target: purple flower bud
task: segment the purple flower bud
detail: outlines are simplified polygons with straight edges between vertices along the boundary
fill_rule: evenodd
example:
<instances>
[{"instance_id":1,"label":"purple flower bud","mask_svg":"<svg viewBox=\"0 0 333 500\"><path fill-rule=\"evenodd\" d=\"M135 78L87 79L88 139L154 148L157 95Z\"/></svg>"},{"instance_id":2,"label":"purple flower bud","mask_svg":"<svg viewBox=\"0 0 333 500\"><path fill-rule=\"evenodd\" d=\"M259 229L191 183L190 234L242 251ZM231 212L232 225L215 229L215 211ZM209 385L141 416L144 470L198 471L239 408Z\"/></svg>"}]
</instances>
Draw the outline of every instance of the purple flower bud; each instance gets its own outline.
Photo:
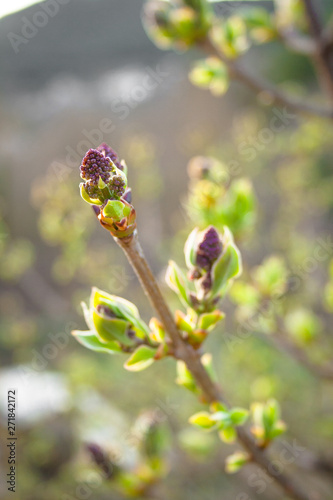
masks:
<instances>
[{"instance_id":1,"label":"purple flower bud","mask_svg":"<svg viewBox=\"0 0 333 500\"><path fill-rule=\"evenodd\" d=\"M123 170L123 167L120 162L117 154L112 148L105 143L103 143L98 146L97 150L102 153L105 157L109 157L115 165L115 166L121 170Z\"/></svg>"},{"instance_id":2,"label":"purple flower bud","mask_svg":"<svg viewBox=\"0 0 333 500\"><path fill-rule=\"evenodd\" d=\"M99 189L98 188L92 181L89 181L84 184L86 191L91 198L98 198Z\"/></svg>"},{"instance_id":3,"label":"purple flower bud","mask_svg":"<svg viewBox=\"0 0 333 500\"><path fill-rule=\"evenodd\" d=\"M114 175L111 179L108 185L109 188L113 195L117 197L121 197L125 192L125 182L123 178L119 175Z\"/></svg>"},{"instance_id":4,"label":"purple flower bud","mask_svg":"<svg viewBox=\"0 0 333 500\"><path fill-rule=\"evenodd\" d=\"M211 273L209 270L202 279L200 283L201 286L203 290L208 291L211 289L212 285L212 278Z\"/></svg>"},{"instance_id":5,"label":"purple flower bud","mask_svg":"<svg viewBox=\"0 0 333 500\"><path fill-rule=\"evenodd\" d=\"M103 471L106 477L106 478L110 478L112 476L113 470L113 466L108 456L104 451L99 445L92 443L88 443L86 447L96 465Z\"/></svg>"},{"instance_id":6,"label":"purple flower bud","mask_svg":"<svg viewBox=\"0 0 333 500\"><path fill-rule=\"evenodd\" d=\"M201 241L198 246L196 258L196 263L198 267L207 270L211 268L213 264L218 258L221 255L223 247L222 248L222 243L216 230L212 225L204 233Z\"/></svg>"},{"instance_id":7,"label":"purple flower bud","mask_svg":"<svg viewBox=\"0 0 333 500\"><path fill-rule=\"evenodd\" d=\"M89 181L89 186L98 186L98 182L100 177L106 184L109 180L113 167L109 157L105 157L101 152L95 149L89 149L84 158L83 159L80 169L80 174L83 180Z\"/></svg>"}]
</instances>

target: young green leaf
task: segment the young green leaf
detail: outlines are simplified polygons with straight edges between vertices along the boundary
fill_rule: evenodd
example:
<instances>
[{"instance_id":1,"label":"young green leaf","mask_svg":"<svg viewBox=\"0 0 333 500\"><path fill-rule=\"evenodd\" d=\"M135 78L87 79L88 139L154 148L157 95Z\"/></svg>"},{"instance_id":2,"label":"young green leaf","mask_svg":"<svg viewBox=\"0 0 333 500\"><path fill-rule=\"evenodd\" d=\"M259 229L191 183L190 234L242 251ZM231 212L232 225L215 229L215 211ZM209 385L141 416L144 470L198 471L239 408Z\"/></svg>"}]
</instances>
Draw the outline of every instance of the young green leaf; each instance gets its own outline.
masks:
<instances>
[{"instance_id":1,"label":"young green leaf","mask_svg":"<svg viewBox=\"0 0 333 500\"><path fill-rule=\"evenodd\" d=\"M185 243L184 250L185 259L187 267L190 269L196 265L195 257L196 253L195 254L196 248L196 241L198 233L198 228L195 228L189 235Z\"/></svg>"},{"instance_id":2,"label":"young green leaf","mask_svg":"<svg viewBox=\"0 0 333 500\"><path fill-rule=\"evenodd\" d=\"M310 311L304 308L298 308L288 314L285 319L286 328L288 332L298 343L303 344L307 344L314 340L319 333L321 328L321 324L317 316Z\"/></svg>"},{"instance_id":3,"label":"young green leaf","mask_svg":"<svg viewBox=\"0 0 333 500\"><path fill-rule=\"evenodd\" d=\"M103 213L104 217L114 219L112 220L119 221L124 217L128 216L130 212L130 208L121 201L119 200L108 200L107 203L103 209Z\"/></svg>"},{"instance_id":4,"label":"young green leaf","mask_svg":"<svg viewBox=\"0 0 333 500\"><path fill-rule=\"evenodd\" d=\"M201 361L204 367L209 375L212 379L212 380L216 381L217 379L216 373L214 369L213 360L212 356L210 353L206 353L201 356Z\"/></svg>"},{"instance_id":5,"label":"young green leaf","mask_svg":"<svg viewBox=\"0 0 333 500\"><path fill-rule=\"evenodd\" d=\"M209 331L213 329L220 320L224 319L225 315L225 314L218 310L215 310L214 312L201 314L198 321L198 328L201 329Z\"/></svg>"},{"instance_id":6,"label":"young green leaf","mask_svg":"<svg viewBox=\"0 0 333 500\"><path fill-rule=\"evenodd\" d=\"M174 261L170 261L167 270L165 280L169 287L178 294L179 298L185 306L191 305L188 298L187 285L188 285L187 280L185 276L181 270Z\"/></svg>"},{"instance_id":7,"label":"young green leaf","mask_svg":"<svg viewBox=\"0 0 333 500\"><path fill-rule=\"evenodd\" d=\"M154 342L162 343L164 341L166 333L162 324L157 318L153 317L151 319L149 323L149 327L151 331L150 336Z\"/></svg>"},{"instance_id":8,"label":"young green leaf","mask_svg":"<svg viewBox=\"0 0 333 500\"><path fill-rule=\"evenodd\" d=\"M103 342L108 342L116 340L125 345L130 345L134 342L127 335L130 325L128 321L116 318L111 318L99 313L94 309L92 313L92 317L95 330L99 339Z\"/></svg>"},{"instance_id":9,"label":"young green leaf","mask_svg":"<svg viewBox=\"0 0 333 500\"><path fill-rule=\"evenodd\" d=\"M220 430L221 429L226 428L233 425L229 412L227 411L219 411L211 415L211 419L216 422L218 422Z\"/></svg>"},{"instance_id":10,"label":"young green leaf","mask_svg":"<svg viewBox=\"0 0 333 500\"><path fill-rule=\"evenodd\" d=\"M241 257L238 249L234 244L230 243L225 250L223 254L219 259L214 265L212 270L213 284L211 292L212 296L217 295L222 291L230 279L234 278L240 275L242 267L241 261Z\"/></svg>"},{"instance_id":11,"label":"young green leaf","mask_svg":"<svg viewBox=\"0 0 333 500\"><path fill-rule=\"evenodd\" d=\"M278 403L275 399L272 399L268 400L264 408L263 415L263 423L265 430L266 434L268 435L271 429L274 428L275 423L277 422L280 417L280 408Z\"/></svg>"},{"instance_id":12,"label":"young green leaf","mask_svg":"<svg viewBox=\"0 0 333 500\"><path fill-rule=\"evenodd\" d=\"M177 376L176 383L179 385L184 387L189 390L193 392L197 392L197 388L196 383L191 373L188 369L184 361L178 360L177 363Z\"/></svg>"},{"instance_id":13,"label":"young green leaf","mask_svg":"<svg viewBox=\"0 0 333 500\"><path fill-rule=\"evenodd\" d=\"M175 313L175 318L176 324L178 329L188 333L192 333L195 326L196 325L192 323L190 318L186 316L185 315L182 311L177 310Z\"/></svg>"},{"instance_id":14,"label":"young green leaf","mask_svg":"<svg viewBox=\"0 0 333 500\"><path fill-rule=\"evenodd\" d=\"M231 474L235 473L239 470L248 462L250 457L249 456L246 452L243 452L239 451L241 452L236 452L226 458L225 467L226 472Z\"/></svg>"},{"instance_id":15,"label":"young green leaf","mask_svg":"<svg viewBox=\"0 0 333 500\"><path fill-rule=\"evenodd\" d=\"M244 424L248 418L249 414L249 411L245 409L236 407L236 408L231 409L229 413L233 425L235 426L239 426Z\"/></svg>"},{"instance_id":16,"label":"young green leaf","mask_svg":"<svg viewBox=\"0 0 333 500\"><path fill-rule=\"evenodd\" d=\"M217 423L211 418L212 416L210 413L203 411L195 414L190 417L189 422L193 425L198 427L204 430L212 430L216 428L217 428Z\"/></svg>"},{"instance_id":17,"label":"young green leaf","mask_svg":"<svg viewBox=\"0 0 333 500\"><path fill-rule=\"evenodd\" d=\"M232 426L222 428L219 432L219 436L222 441L226 443L233 443L236 439L237 436L236 431Z\"/></svg>"},{"instance_id":18,"label":"young green leaf","mask_svg":"<svg viewBox=\"0 0 333 500\"><path fill-rule=\"evenodd\" d=\"M102 205L102 202L98 199L94 199L89 196L84 187L84 183L80 183L80 194L83 200L92 205L96 205L98 206Z\"/></svg>"},{"instance_id":19,"label":"young green leaf","mask_svg":"<svg viewBox=\"0 0 333 500\"><path fill-rule=\"evenodd\" d=\"M154 357L157 351L149 347L144 345L137 348L124 365L125 368L130 371L140 371L145 369L151 365L154 361Z\"/></svg>"},{"instance_id":20,"label":"young green leaf","mask_svg":"<svg viewBox=\"0 0 333 500\"><path fill-rule=\"evenodd\" d=\"M72 334L77 341L85 347L91 350L99 352L103 352L111 354L115 354L122 351L120 345L115 341L108 342L106 343L102 342L96 337L95 332L89 331L72 331Z\"/></svg>"}]
</instances>

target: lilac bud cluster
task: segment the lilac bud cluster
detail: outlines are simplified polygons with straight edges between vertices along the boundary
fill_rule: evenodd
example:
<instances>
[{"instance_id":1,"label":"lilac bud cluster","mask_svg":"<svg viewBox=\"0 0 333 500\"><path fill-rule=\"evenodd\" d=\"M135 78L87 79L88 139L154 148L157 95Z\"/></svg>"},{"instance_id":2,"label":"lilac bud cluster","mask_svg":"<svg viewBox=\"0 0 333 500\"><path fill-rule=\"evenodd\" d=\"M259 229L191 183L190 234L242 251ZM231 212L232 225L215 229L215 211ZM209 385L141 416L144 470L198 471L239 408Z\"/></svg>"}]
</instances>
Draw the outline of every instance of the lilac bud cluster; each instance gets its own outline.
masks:
<instances>
[{"instance_id":1,"label":"lilac bud cluster","mask_svg":"<svg viewBox=\"0 0 333 500\"><path fill-rule=\"evenodd\" d=\"M207 271L212 267L212 265L218 258L222 252L222 243L218 234L215 228L211 226L204 234L202 240L198 246L196 257L196 263L198 267Z\"/></svg>"},{"instance_id":2,"label":"lilac bud cluster","mask_svg":"<svg viewBox=\"0 0 333 500\"><path fill-rule=\"evenodd\" d=\"M198 242L195 257L195 267L189 272L189 279L193 281L195 280L199 280L200 286L204 293L209 292L212 286L212 277L211 272L213 265L221 255L223 250L223 246L219 234L213 226L210 226L203 234L200 241Z\"/></svg>"},{"instance_id":3,"label":"lilac bud cluster","mask_svg":"<svg viewBox=\"0 0 333 500\"><path fill-rule=\"evenodd\" d=\"M105 143L103 143L96 149L99 151L106 157L109 157L117 168L121 170L123 170L123 166L119 160L117 153L109 146Z\"/></svg>"},{"instance_id":4,"label":"lilac bud cluster","mask_svg":"<svg viewBox=\"0 0 333 500\"><path fill-rule=\"evenodd\" d=\"M98 186L99 178L100 178L107 184L110 178L110 175L113 169L113 166L109 158L99 151L95 149L89 149L83 159L80 169L80 174L83 180L89 181L90 186Z\"/></svg>"},{"instance_id":5,"label":"lilac bud cluster","mask_svg":"<svg viewBox=\"0 0 333 500\"><path fill-rule=\"evenodd\" d=\"M85 180L84 187L87 194L92 198L99 199L102 201L109 199L119 199L125 194L126 184L124 177L116 169L124 170L115 152L107 144L103 143L96 149L89 149L84 158L83 159L80 169L80 174L83 180ZM100 181L101 179L106 186L106 188L100 187Z\"/></svg>"}]
</instances>

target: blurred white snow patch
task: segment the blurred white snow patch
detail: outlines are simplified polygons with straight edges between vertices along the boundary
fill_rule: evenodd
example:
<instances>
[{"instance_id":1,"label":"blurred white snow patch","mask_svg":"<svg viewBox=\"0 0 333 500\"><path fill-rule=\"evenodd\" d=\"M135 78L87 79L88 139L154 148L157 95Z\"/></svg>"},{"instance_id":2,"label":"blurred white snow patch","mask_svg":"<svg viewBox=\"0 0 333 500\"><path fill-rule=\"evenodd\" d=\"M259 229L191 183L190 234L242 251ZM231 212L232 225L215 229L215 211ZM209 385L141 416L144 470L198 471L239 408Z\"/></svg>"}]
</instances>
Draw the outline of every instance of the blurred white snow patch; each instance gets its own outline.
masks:
<instances>
[{"instance_id":1,"label":"blurred white snow patch","mask_svg":"<svg viewBox=\"0 0 333 500\"><path fill-rule=\"evenodd\" d=\"M39 373L33 370L28 366L20 365L6 369L0 370L0 412L6 419L7 413L7 394L8 390L12 389L16 391L16 416L19 426L28 426L55 413L61 413L67 411L70 407L71 400L65 377L57 373L49 372Z\"/></svg>"}]
</instances>

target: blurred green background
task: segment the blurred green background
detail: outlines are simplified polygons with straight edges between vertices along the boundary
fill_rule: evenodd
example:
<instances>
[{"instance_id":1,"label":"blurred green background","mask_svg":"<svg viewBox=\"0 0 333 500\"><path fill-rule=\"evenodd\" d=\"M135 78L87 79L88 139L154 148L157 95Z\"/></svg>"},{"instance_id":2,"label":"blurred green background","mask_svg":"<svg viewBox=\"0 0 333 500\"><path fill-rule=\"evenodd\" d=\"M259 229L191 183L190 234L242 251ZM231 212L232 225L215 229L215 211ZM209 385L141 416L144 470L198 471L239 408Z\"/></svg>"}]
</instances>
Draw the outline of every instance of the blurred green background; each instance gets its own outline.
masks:
<instances>
[{"instance_id":1,"label":"blurred green background","mask_svg":"<svg viewBox=\"0 0 333 500\"><path fill-rule=\"evenodd\" d=\"M223 461L229 449L209 434L202 434L189 426L187 418L201 407L194 397L175 384L175 362L166 360L137 375L122 370L123 359L84 350L69 334L73 328L85 329L79 301L86 300L93 285L134 301L147 321L151 315L150 307L123 255L97 223L89 207L80 200L78 189L80 160L87 149L106 141L127 161L142 246L173 308L180 306L163 281L169 257L183 265L182 248L187 235L196 222L188 216L188 162L194 155L210 155L229 165L238 164L236 176L250 178L257 200L257 216L249 232L239 241L246 272L270 254L282 255L300 286L290 301L314 309L322 325L318 361L332 352L330 301L323 293L333 249L318 266L307 267L319 238L331 238L333 205L332 147L333 129L329 122L286 114L277 133L263 134L278 113L277 108L261 107L249 91L236 82L222 99L191 85L187 72L198 55L194 50L184 53L160 52L146 36L140 20L142 0L71 0L25 41L14 46L8 34L20 34L41 8L40 3L0 20L0 50L2 65L0 84L1 117L0 250L0 334L1 442L7 436L5 403L8 388L18 388L18 479L16 498L27 500L90 498L98 500L122 498L109 481L102 481L85 444L96 443L118 456L121 465L131 468L138 462L140 439L132 428L139 414L154 411L166 433L166 478L150 498L232 499L283 498L274 485L259 495L248 481L251 467L234 476L225 476ZM331 454L333 426L333 388L329 381L322 381L255 333L230 348L224 337L235 332L234 306L228 299L223 306L228 318L207 341L207 350L214 353L214 364L225 392L240 407L275 396L280 401L288 432L285 438L321 454ZM316 85L312 68L304 58L288 54L277 42L250 50L246 63L276 82L303 92L301 83L314 90ZM330 495L326 472L319 471L311 482L325 495ZM300 469L312 467L312 452L305 451L299 461ZM11 498L2 473L0 485L1 498ZM1 448L1 470L7 469L7 451ZM294 463L289 470L298 474Z\"/></svg>"}]
</instances>

